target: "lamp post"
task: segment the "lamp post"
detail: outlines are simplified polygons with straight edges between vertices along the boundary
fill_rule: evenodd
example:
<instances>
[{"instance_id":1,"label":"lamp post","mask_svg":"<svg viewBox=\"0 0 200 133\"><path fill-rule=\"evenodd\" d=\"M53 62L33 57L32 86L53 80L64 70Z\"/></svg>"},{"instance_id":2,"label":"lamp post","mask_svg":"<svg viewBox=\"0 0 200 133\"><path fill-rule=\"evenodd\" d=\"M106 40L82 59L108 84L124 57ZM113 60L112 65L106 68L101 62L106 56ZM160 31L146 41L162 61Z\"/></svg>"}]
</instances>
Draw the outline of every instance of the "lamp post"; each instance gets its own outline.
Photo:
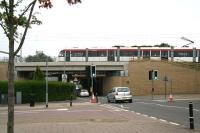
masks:
<instances>
[{"instance_id":1,"label":"lamp post","mask_svg":"<svg viewBox=\"0 0 200 133\"><path fill-rule=\"evenodd\" d=\"M181 37L182 40L189 42L189 43L182 46L183 47L188 47L189 45L194 43L195 42L185 37Z\"/></svg>"},{"instance_id":2,"label":"lamp post","mask_svg":"<svg viewBox=\"0 0 200 133\"><path fill-rule=\"evenodd\" d=\"M48 56L46 59L46 108L48 108Z\"/></svg>"}]
</instances>

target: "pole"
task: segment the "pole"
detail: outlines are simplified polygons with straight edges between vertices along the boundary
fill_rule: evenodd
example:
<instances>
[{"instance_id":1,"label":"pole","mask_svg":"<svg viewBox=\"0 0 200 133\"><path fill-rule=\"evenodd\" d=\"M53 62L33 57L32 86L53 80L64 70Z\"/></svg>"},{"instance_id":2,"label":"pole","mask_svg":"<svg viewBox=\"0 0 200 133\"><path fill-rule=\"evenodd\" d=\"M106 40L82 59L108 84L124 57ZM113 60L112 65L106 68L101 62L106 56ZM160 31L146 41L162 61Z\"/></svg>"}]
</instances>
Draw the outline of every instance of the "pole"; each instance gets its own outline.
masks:
<instances>
[{"instance_id":1,"label":"pole","mask_svg":"<svg viewBox=\"0 0 200 133\"><path fill-rule=\"evenodd\" d=\"M93 81L93 75L91 78L91 82L92 94L94 94Z\"/></svg>"},{"instance_id":2,"label":"pole","mask_svg":"<svg viewBox=\"0 0 200 133\"><path fill-rule=\"evenodd\" d=\"M153 92L154 94L154 79L152 79L152 101L154 99L153 94L154 96Z\"/></svg>"},{"instance_id":3,"label":"pole","mask_svg":"<svg viewBox=\"0 0 200 133\"><path fill-rule=\"evenodd\" d=\"M171 81L171 87L170 94L172 94L172 78Z\"/></svg>"},{"instance_id":4,"label":"pole","mask_svg":"<svg viewBox=\"0 0 200 133\"><path fill-rule=\"evenodd\" d=\"M190 125L190 129L194 129L194 123L193 110L193 103L191 101L189 104L189 119Z\"/></svg>"},{"instance_id":5,"label":"pole","mask_svg":"<svg viewBox=\"0 0 200 133\"><path fill-rule=\"evenodd\" d=\"M168 81L165 81L165 101L166 99L166 82Z\"/></svg>"},{"instance_id":6,"label":"pole","mask_svg":"<svg viewBox=\"0 0 200 133\"><path fill-rule=\"evenodd\" d=\"M46 108L48 108L48 58L46 58Z\"/></svg>"}]
</instances>

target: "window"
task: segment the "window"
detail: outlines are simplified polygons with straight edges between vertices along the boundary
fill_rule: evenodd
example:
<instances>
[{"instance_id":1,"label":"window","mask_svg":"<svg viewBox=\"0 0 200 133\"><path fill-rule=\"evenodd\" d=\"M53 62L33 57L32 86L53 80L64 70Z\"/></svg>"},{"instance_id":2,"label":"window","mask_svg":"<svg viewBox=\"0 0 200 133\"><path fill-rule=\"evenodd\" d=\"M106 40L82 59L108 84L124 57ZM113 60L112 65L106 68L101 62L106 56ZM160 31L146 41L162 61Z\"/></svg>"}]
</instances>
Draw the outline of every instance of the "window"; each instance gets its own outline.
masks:
<instances>
[{"instance_id":1,"label":"window","mask_svg":"<svg viewBox=\"0 0 200 133\"><path fill-rule=\"evenodd\" d=\"M150 51L148 50L143 50L143 58L151 57L150 56Z\"/></svg>"},{"instance_id":2,"label":"window","mask_svg":"<svg viewBox=\"0 0 200 133\"><path fill-rule=\"evenodd\" d=\"M59 56L60 57L64 57L64 51L60 51Z\"/></svg>"},{"instance_id":3,"label":"window","mask_svg":"<svg viewBox=\"0 0 200 133\"><path fill-rule=\"evenodd\" d=\"M85 51L71 51L71 57L85 57L86 53L85 55Z\"/></svg>"},{"instance_id":4,"label":"window","mask_svg":"<svg viewBox=\"0 0 200 133\"><path fill-rule=\"evenodd\" d=\"M120 92L129 92L129 89L127 88L118 88L117 91Z\"/></svg>"},{"instance_id":5,"label":"window","mask_svg":"<svg viewBox=\"0 0 200 133\"><path fill-rule=\"evenodd\" d=\"M157 51L153 50L151 52L151 57L160 57L160 51L156 50Z\"/></svg>"},{"instance_id":6,"label":"window","mask_svg":"<svg viewBox=\"0 0 200 133\"><path fill-rule=\"evenodd\" d=\"M190 51L174 51L174 57L193 57L193 53L192 50Z\"/></svg>"},{"instance_id":7,"label":"window","mask_svg":"<svg viewBox=\"0 0 200 133\"><path fill-rule=\"evenodd\" d=\"M88 54L89 57L106 57L107 56L106 51L89 51Z\"/></svg>"},{"instance_id":8,"label":"window","mask_svg":"<svg viewBox=\"0 0 200 133\"><path fill-rule=\"evenodd\" d=\"M120 56L129 57L137 56L138 52L137 54L137 51L129 50L120 50Z\"/></svg>"}]
</instances>

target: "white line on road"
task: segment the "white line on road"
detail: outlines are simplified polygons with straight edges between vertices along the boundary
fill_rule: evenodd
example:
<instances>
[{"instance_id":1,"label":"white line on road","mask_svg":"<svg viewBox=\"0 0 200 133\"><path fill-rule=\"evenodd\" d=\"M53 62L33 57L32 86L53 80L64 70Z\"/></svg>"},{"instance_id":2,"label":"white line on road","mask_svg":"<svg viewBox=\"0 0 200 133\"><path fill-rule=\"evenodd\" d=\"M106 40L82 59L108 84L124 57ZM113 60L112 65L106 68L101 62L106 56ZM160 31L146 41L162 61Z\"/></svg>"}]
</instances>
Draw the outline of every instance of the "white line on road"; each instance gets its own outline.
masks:
<instances>
[{"instance_id":1,"label":"white line on road","mask_svg":"<svg viewBox=\"0 0 200 133\"><path fill-rule=\"evenodd\" d=\"M165 105L154 103L138 102L137 103L145 104L148 105L146 104L152 105L156 105L162 107L174 108L181 109L189 110L189 108L185 107L173 106ZM192 109L195 111L200 112L200 110L196 109Z\"/></svg>"},{"instance_id":2,"label":"white line on road","mask_svg":"<svg viewBox=\"0 0 200 133\"><path fill-rule=\"evenodd\" d=\"M153 120L157 120L157 118L152 116L149 118L155 119Z\"/></svg>"},{"instance_id":3,"label":"white line on road","mask_svg":"<svg viewBox=\"0 0 200 133\"><path fill-rule=\"evenodd\" d=\"M58 111L65 111L69 110L65 108L63 109L55 109Z\"/></svg>"},{"instance_id":4,"label":"white line on road","mask_svg":"<svg viewBox=\"0 0 200 133\"><path fill-rule=\"evenodd\" d=\"M173 125L179 126L180 124L172 122L168 122Z\"/></svg>"}]
</instances>

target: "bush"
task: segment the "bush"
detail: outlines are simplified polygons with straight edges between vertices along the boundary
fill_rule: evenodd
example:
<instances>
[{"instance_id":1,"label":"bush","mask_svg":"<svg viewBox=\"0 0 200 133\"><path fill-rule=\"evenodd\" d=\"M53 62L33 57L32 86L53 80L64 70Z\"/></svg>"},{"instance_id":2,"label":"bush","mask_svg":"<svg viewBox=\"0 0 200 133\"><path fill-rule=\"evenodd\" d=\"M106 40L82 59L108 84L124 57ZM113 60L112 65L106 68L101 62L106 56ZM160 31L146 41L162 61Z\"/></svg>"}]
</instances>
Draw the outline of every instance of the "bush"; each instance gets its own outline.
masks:
<instances>
[{"instance_id":1,"label":"bush","mask_svg":"<svg viewBox=\"0 0 200 133\"><path fill-rule=\"evenodd\" d=\"M30 95L34 94L36 103L37 102L44 102L46 97L46 82L44 81L17 81L14 83L15 93L16 95L16 92L22 92L22 103L29 103L30 101ZM70 97L71 94L75 99L74 91L75 93L75 85L71 83L66 83L51 81L52 82L48 82L48 100L51 101L59 101L68 100ZM3 94L7 94L8 86L8 85L7 81L0 81L0 92Z\"/></svg>"}]
</instances>

